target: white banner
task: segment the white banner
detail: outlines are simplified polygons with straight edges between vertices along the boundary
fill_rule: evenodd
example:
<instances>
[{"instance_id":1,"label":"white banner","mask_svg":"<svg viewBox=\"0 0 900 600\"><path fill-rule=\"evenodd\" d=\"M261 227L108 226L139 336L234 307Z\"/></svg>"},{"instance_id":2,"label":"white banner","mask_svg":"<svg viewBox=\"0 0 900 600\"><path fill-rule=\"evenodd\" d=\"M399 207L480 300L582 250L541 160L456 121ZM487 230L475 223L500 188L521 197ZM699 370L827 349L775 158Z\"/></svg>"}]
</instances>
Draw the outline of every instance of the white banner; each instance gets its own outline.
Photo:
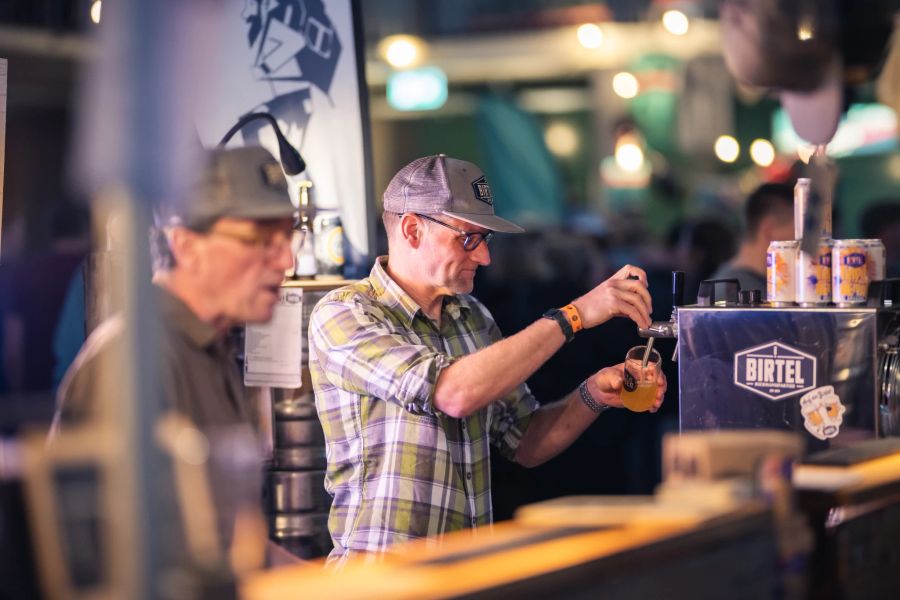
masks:
<instances>
[{"instance_id":1,"label":"white banner","mask_svg":"<svg viewBox=\"0 0 900 600\"><path fill-rule=\"evenodd\" d=\"M298 205L299 180L312 180L311 197L317 208L340 210L347 242L347 276L355 277L368 271L374 250L373 203L369 200L370 162L368 154L368 111L361 56L362 33L353 27L359 22L358 3L351 0L228 0L222 3L218 30L222 32L210 73L203 75L210 83L194 109L198 131L204 146L213 147L241 116L255 111L273 114L287 138L300 152L307 164L306 172L289 179L292 199ZM229 145L259 143L278 156L274 133L264 119L247 124Z\"/></svg>"}]
</instances>

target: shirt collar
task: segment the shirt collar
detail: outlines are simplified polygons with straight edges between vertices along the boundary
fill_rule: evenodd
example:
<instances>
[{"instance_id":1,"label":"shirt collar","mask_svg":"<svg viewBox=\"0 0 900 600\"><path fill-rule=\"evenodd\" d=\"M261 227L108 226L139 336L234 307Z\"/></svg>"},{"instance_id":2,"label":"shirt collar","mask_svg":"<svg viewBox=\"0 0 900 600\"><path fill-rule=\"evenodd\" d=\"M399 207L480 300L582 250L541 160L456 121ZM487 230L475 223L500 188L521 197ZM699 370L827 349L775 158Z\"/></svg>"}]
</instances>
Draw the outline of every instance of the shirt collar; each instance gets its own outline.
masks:
<instances>
[{"instance_id":1,"label":"shirt collar","mask_svg":"<svg viewBox=\"0 0 900 600\"><path fill-rule=\"evenodd\" d=\"M424 317L424 312L414 299L399 286L388 274L385 268L389 256L379 256L376 260L370 274L370 279L374 291L385 305L397 308L405 315L407 324L411 324L416 315L421 312ZM471 310L471 304L466 295L455 295L451 296L444 296L442 308L443 313L454 320L459 319L463 313Z\"/></svg>"},{"instance_id":2,"label":"shirt collar","mask_svg":"<svg viewBox=\"0 0 900 600\"><path fill-rule=\"evenodd\" d=\"M215 344L220 338L219 331L212 325L199 319L182 300L164 288L157 286L158 291L157 295L158 309L164 322L170 323L174 329L184 334L192 343L201 348L208 348Z\"/></svg>"}]
</instances>

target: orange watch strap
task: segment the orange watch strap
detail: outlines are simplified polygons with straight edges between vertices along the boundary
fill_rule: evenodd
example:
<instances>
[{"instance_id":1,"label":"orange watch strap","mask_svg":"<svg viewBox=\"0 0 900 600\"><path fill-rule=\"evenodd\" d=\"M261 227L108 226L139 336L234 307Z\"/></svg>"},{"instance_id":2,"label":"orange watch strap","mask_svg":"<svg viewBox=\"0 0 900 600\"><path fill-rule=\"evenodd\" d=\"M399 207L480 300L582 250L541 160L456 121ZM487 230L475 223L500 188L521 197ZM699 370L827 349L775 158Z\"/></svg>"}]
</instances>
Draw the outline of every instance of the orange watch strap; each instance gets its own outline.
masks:
<instances>
[{"instance_id":1,"label":"orange watch strap","mask_svg":"<svg viewBox=\"0 0 900 600\"><path fill-rule=\"evenodd\" d=\"M580 331L584 328L582 320L576 307L572 304L569 304L561 308L572 328L573 333L576 333Z\"/></svg>"}]
</instances>

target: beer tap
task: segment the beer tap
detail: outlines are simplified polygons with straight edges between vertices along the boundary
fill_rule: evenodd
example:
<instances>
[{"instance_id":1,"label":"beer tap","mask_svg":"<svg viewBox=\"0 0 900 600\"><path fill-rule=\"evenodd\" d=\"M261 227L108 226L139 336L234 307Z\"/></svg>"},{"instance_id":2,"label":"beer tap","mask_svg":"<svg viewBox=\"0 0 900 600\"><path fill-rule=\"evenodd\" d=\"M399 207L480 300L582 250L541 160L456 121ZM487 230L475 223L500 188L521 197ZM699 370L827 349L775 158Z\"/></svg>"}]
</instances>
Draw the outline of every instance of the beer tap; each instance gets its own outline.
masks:
<instances>
[{"instance_id":1,"label":"beer tap","mask_svg":"<svg viewBox=\"0 0 900 600\"><path fill-rule=\"evenodd\" d=\"M683 305L684 301L684 272L680 271L672 271L672 288L673 308L669 321L653 321L648 328L639 328L638 332L640 337L647 338L672 338L676 339L675 349L673 354L672 361L677 361L678 341L678 326L677 313L678 307Z\"/></svg>"}]
</instances>

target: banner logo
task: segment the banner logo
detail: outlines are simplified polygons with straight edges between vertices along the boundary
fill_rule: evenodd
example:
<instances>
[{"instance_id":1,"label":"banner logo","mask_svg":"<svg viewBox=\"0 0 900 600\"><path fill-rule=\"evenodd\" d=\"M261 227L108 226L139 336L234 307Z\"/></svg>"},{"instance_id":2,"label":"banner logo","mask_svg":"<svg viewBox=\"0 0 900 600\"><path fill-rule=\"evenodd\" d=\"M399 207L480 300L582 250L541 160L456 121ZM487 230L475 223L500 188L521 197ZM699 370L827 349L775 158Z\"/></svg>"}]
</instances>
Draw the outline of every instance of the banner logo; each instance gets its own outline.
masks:
<instances>
[{"instance_id":1,"label":"banner logo","mask_svg":"<svg viewBox=\"0 0 900 600\"><path fill-rule=\"evenodd\" d=\"M813 356L779 342L772 342L737 352L734 357L734 384L766 398L774 401L812 389L816 387L816 358Z\"/></svg>"},{"instance_id":2,"label":"banner logo","mask_svg":"<svg viewBox=\"0 0 900 600\"><path fill-rule=\"evenodd\" d=\"M241 15L247 27L247 45L255 79L270 83L272 94L271 98L259 105L253 107L245 113L268 112L287 127L286 135L290 138L301 137L307 128L313 112L311 87L319 88L327 97L330 91L342 50L341 40L326 12L323 0L248 0ZM269 126L264 122L256 122L242 128L242 136L247 144L260 144L260 131Z\"/></svg>"}]
</instances>

